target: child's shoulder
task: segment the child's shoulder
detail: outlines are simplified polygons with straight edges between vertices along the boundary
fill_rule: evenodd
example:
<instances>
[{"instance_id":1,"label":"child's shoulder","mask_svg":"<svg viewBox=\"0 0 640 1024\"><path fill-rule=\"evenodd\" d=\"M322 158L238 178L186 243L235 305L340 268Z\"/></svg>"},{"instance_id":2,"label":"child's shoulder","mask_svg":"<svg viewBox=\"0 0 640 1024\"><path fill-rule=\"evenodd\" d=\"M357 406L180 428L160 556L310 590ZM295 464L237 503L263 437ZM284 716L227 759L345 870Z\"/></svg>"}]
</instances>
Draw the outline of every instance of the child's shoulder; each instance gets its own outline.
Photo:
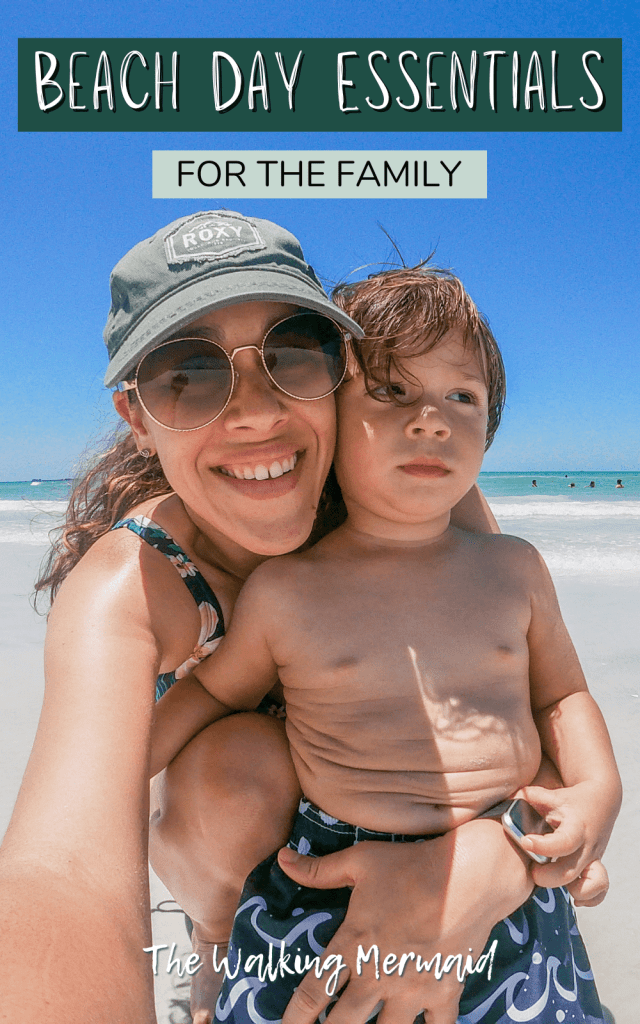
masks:
<instances>
[{"instance_id":1,"label":"child's shoulder","mask_svg":"<svg viewBox=\"0 0 640 1024\"><path fill-rule=\"evenodd\" d=\"M472 534L465 531L467 540L477 551L481 558L517 572L528 573L536 577L547 572L544 560L537 548L525 539L510 534Z\"/></svg>"},{"instance_id":2,"label":"child's shoulder","mask_svg":"<svg viewBox=\"0 0 640 1024\"><path fill-rule=\"evenodd\" d=\"M263 601L269 597L281 602L290 597L298 602L303 601L305 597L315 592L335 563L331 547L325 544L326 537L314 546L305 550L269 558L255 569L242 589L249 589L254 599Z\"/></svg>"},{"instance_id":3,"label":"child's shoulder","mask_svg":"<svg viewBox=\"0 0 640 1024\"><path fill-rule=\"evenodd\" d=\"M270 636L291 615L295 615L306 601L312 588L314 577L303 554L297 553L268 558L253 571L242 587L235 613L236 617L240 608L248 614L257 616L264 625Z\"/></svg>"}]
</instances>

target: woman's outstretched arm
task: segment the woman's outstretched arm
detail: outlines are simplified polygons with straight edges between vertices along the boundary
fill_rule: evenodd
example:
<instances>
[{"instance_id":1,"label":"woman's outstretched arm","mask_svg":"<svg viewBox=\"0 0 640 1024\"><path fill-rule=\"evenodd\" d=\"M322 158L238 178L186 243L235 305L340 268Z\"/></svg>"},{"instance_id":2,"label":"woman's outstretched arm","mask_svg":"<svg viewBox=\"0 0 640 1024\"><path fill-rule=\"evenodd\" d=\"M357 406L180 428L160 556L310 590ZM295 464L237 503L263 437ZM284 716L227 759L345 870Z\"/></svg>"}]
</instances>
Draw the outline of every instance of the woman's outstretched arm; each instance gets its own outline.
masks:
<instances>
[{"instance_id":1,"label":"woman's outstretched arm","mask_svg":"<svg viewBox=\"0 0 640 1024\"><path fill-rule=\"evenodd\" d=\"M149 1024L155 1020L150 956L142 950L150 945L147 849L149 732L153 706L153 687L161 654L151 626L150 600L142 585L140 548L120 535L109 535L84 557L63 585L52 610L46 646L45 698L36 740L9 829L0 852L0 933L3 991L0 1021L35 1020L53 1024L81 1021L109 1024ZM127 558L120 557L128 542Z\"/></svg>"}]
</instances>

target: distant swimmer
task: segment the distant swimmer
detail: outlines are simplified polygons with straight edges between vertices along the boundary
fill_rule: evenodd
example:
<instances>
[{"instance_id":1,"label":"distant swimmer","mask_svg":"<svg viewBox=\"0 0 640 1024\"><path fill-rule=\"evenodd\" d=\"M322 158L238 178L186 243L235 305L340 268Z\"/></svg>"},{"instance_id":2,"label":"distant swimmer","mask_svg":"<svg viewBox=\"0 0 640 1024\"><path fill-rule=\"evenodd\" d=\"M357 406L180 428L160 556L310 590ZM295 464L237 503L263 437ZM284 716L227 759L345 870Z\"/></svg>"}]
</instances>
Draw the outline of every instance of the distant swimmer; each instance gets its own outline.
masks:
<instances>
[{"instance_id":1,"label":"distant swimmer","mask_svg":"<svg viewBox=\"0 0 640 1024\"><path fill-rule=\"evenodd\" d=\"M533 478L531 486L535 488L537 488L537 481L534 479Z\"/></svg>"},{"instance_id":2,"label":"distant swimmer","mask_svg":"<svg viewBox=\"0 0 640 1024\"><path fill-rule=\"evenodd\" d=\"M624 486L621 479L618 479L616 482L616 489L620 489L625 487Z\"/></svg>"},{"instance_id":3,"label":"distant swimmer","mask_svg":"<svg viewBox=\"0 0 640 1024\"><path fill-rule=\"evenodd\" d=\"M576 483L572 482L568 485L569 487L570 488L575 488L575 484Z\"/></svg>"},{"instance_id":4,"label":"distant swimmer","mask_svg":"<svg viewBox=\"0 0 640 1024\"><path fill-rule=\"evenodd\" d=\"M588 488L595 488L595 482L593 481L591 481L588 486L590 487Z\"/></svg>"}]
</instances>

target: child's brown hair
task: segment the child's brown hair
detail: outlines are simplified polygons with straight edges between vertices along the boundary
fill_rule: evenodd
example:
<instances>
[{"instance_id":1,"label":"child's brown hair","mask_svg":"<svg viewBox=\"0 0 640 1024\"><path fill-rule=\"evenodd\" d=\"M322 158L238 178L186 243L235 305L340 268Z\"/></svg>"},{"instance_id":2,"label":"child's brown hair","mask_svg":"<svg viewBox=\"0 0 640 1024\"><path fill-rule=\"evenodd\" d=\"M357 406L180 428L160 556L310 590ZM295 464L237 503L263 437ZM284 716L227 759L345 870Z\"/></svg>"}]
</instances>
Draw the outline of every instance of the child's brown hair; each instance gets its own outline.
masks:
<instances>
[{"instance_id":1,"label":"child's brown hair","mask_svg":"<svg viewBox=\"0 0 640 1024\"><path fill-rule=\"evenodd\" d=\"M371 395L380 386L389 388L389 400L395 400L390 386L393 370L402 374L401 359L422 354L435 347L449 330L456 328L462 331L464 342L478 353L485 373L488 392L488 414L486 448L490 446L500 422L505 400L506 382L504 366L500 352L487 320L479 311L458 278L450 272L424 262L414 267L382 272L362 281L340 285L333 291L333 301L349 314L364 330L366 336L351 341L355 357L365 376L366 386Z\"/></svg>"}]
</instances>

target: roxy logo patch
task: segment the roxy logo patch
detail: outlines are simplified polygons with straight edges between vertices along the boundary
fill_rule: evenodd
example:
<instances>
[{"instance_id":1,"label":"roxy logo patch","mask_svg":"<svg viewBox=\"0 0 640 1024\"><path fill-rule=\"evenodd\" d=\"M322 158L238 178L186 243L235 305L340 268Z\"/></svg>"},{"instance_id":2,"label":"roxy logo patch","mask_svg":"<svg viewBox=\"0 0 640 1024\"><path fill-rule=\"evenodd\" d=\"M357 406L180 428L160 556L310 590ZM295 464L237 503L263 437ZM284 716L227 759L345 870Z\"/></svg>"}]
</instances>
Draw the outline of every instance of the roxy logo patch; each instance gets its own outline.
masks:
<instances>
[{"instance_id":1,"label":"roxy logo patch","mask_svg":"<svg viewBox=\"0 0 640 1024\"><path fill-rule=\"evenodd\" d=\"M164 238L167 261L169 265L191 262L217 261L243 253L265 249L266 245L255 226L247 219L222 214L216 215L210 214L205 216L199 215L188 221L184 222Z\"/></svg>"}]
</instances>

